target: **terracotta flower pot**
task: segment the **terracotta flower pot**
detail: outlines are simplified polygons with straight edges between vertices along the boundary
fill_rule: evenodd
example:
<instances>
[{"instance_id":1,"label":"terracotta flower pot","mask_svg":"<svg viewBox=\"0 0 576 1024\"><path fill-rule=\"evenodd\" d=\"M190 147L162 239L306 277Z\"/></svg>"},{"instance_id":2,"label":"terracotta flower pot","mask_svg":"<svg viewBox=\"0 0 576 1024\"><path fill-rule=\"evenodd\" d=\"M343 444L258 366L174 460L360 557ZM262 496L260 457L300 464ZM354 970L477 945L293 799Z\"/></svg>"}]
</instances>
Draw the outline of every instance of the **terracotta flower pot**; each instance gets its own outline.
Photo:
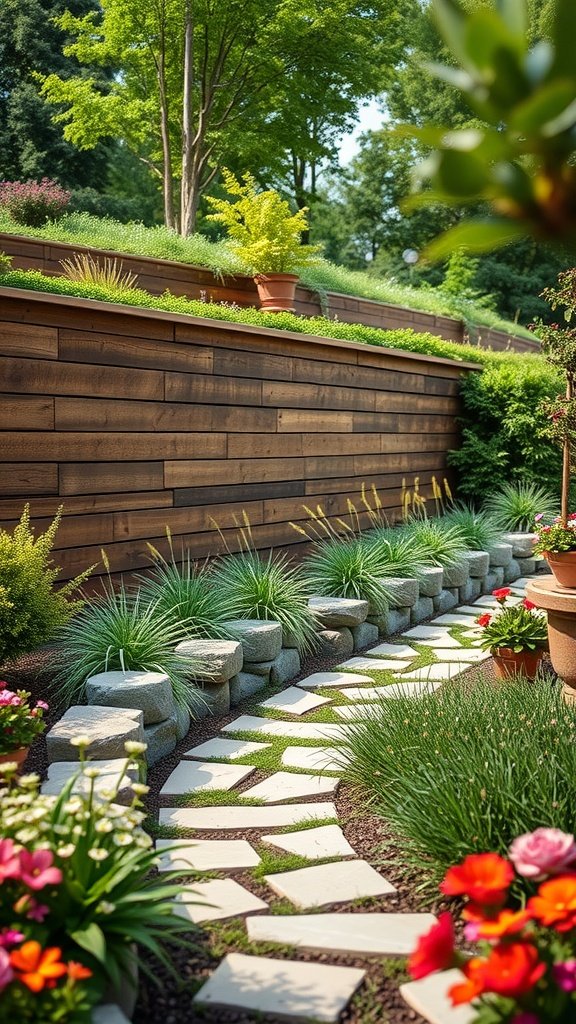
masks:
<instances>
[{"instance_id":1,"label":"terracotta flower pot","mask_svg":"<svg viewBox=\"0 0 576 1024\"><path fill-rule=\"evenodd\" d=\"M282 312L295 312L295 293L298 276L293 274L275 273L256 275L254 279L256 284L262 309L267 311Z\"/></svg>"},{"instance_id":2,"label":"terracotta flower pot","mask_svg":"<svg viewBox=\"0 0 576 1024\"><path fill-rule=\"evenodd\" d=\"M491 652L494 662L496 677L502 679L517 676L522 676L530 680L534 680L544 653L544 649L518 651L508 648L493 648Z\"/></svg>"},{"instance_id":3,"label":"terracotta flower pot","mask_svg":"<svg viewBox=\"0 0 576 1024\"><path fill-rule=\"evenodd\" d=\"M29 752L30 747L23 747L6 754L0 754L0 764L15 762L20 770Z\"/></svg>"},{"instance_id":4,"label":"terracotta flower pot","mask_svg":"<svg viewBox=\"0 0 576 1024\"><path fill-rule=\"evenodd\" d=\"M576 551L568 551L566 552L546 552L545 557L558 584L568 589L576 589Z\"/></svg>"}]
</instances>

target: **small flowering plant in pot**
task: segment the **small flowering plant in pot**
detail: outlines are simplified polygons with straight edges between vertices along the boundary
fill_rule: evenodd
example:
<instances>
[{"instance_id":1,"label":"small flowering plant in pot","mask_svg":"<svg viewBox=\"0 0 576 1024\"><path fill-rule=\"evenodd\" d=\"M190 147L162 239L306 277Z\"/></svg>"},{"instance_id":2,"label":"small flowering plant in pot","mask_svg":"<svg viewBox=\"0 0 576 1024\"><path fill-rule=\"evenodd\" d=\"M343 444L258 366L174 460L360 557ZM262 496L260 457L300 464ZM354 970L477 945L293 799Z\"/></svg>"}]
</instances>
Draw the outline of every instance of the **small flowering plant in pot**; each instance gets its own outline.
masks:
<instances>
[{"instance_id":1,"label":"small flowering plant in pot","mask_svg":"<svg viewBox=\"0 0 576 1024\"><path fill-rule=\"evenodd\" d=\"M550 524L545 523L542 515L536 516L535 529L537 537L533 552L546 558L554 575L561 586L571 589L576 588L576 513L570 513L564 523L561 517L554 518Z\"/></svg>"},{"instance_id":2,"label":"small flowering plant in pot","mask_svg":"<svg viewBox=\"0 0 576 1024\"><path fill-rule=\"evenodd\" d=\"M510 588L501 588L492 592L499 606L494 613L485 613L475 620L483 629L481 647L490 651L494 659L495 669L499 678L504 678L521 675L529 679L535 679L539 665L548 643L547 619L545 613L539 611L533 603L526 599L514 605L506 604L512 592Z\"/></svg>"},{"instance_id":3,"label":"small flowering plant in pot","mask_svg":"<svg viewBox=\"0 0 576 1024\"><path fill-rule=\"evenodd\" d=\"M30 693L24 690L12 691L4 681L0 681L0 763L7 761L16 761L19 765L23 762L34 739L42 733L45 727L43 719L44 711L48 709L48 704L42 701L36 702L34 706L30 703Z\"/></svg>"},{"instance_id":4,"label":"small flowering plant in pot","mask_svg":"<svg viewBox=\"0 0 576 1024\"><path fill-rule=\"evenodd\" d=\"M459 968L463 977L447 991L453 1005L471 1004L476 1013L474 1024L572 1024L576 1017L576 844L573 836L553 828L540 828L513 841L507 858L491 852L470 855L460 864L449 869L439 889L446 895L463 899L464 938L475 946L471 952L457 950L452 914L444 912L426 935L422 936L408 963L412 978L419 979L438 971ZM515 890L520 898L510 899Z\"/></svg>"},{"instance_id":5,"label":"small flowering plant in pot","mask_svg":"<svg viewBox=\"0 0 576 1024\"><path fill-rule=\"evenodd\" d=\"M154 874L159 859L142 825L145 817L140 798L148 788L130 777L139 764L132 759L143 752L144 744L126 743L127 759L117 782L110 791L97 784L100 771L84 759L87 738L77 737L81 755L79 774L67 783L57 797L40 793L38 775L17 777L14 764L0 767L0 1003L12 1011L3 1019L21 1022L76 1024L88 1024L91 1009L111 987L119 990L140 962L136 949L139 944L171 970L164 943L184 943L183 933L191 929L190 923L175 911L175 901L181 894L181 886L174 884L175 873ZM129 782L134 795L128 807L118 804L119 793L124 793Z\"/></svg>"}]
</instances>

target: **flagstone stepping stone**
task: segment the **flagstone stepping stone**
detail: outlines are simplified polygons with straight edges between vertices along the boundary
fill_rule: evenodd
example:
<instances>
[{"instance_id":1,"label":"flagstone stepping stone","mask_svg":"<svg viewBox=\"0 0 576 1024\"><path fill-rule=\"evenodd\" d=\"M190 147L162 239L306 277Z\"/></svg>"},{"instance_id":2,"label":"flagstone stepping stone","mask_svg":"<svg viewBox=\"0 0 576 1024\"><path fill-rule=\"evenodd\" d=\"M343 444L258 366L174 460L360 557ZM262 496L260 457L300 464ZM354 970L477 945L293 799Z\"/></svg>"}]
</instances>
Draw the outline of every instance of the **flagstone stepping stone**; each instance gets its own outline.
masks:
<instances>
[{"instance_id":1,"label":"flagstone stepping stone","mask_svg":"<svg viewBox=\"0 0 576 1024\"><path fill-rule=\"evenodd\" d=\"M453 663L438 663L431 665L425 666L408 673L403 674L399 678L399 682L409 681L422 682L432 680L445 681L453 678L458 675L460 670L458 665Z\"/></svg>"},{"instance_id":2,"label":"flagstone stepping stone","mask_svg":"<svg viewBox=\"0 0 576 1024\"><path fill-rule=\"evenodd\" d=\"M474 604L475 605L462 605L455 609L456 613L460 613L477 617L479 616L478 606Z\"/></svg>"},{"instance_id":3,"label":"flagstone stepping stone","mask_svg":"<svg viewBox=\"0 0 576 1024\"><path fill-rule=\"evenodd\" d=\"M243 740L227 739L219 737L215 737L185 752L182 757L200 760L207 758L223 758L233 760L259 752L270 747L269 743L248 742Z\"/></svg>"},{"instance_id":4,"label":"flagstone stepping stone","mask_svg":"<svg viewBox=\"0 0 576 1024\"><path fill-rule=\"evenodd\" d=\"M159 871L180 870L184 873L195 871L227 871L242 870L256 866L261 862L261 858L246 840L208 840L183 843L177 840L165 840L159 839L156 843L156 850L163 855L159 864Z\"/></svg>"},{"instance_id":5,"label":"flagstone stepping stone","mask_svg":"<svg viewBox=\"0 0 576 1024\"><path fill-rule=\"evenodd\" d=\"M432 627L428 625L417 625L402 635L405 637L417 641L420 645L429 646L457 647L461 646L460 642L452 636L448 627Z\"/></svg>"},{"instance_id":6,"label":"flagstone stepping stone","mask_svg":"<svg viewBox=\"0 0 576 1024\"><path fill-rule=\"evenodd\" d=\"M193 886L183 886L174 903L174 909L180 916L185 917L195 924L246 915L268 909L268 904L247 890L237 882L231 879L216 879L205 882L194 882Z\"/></svg>"},{"instance_id":7,"label":"flagstone stepping stone","mask_svg":"<svg viewBox=\"0 0 576 1024\"><path fill-rule=\"evenodd\" d=\"M418 643L425 647L429 647L433 649L439 648L446 649L453 649L455 650L462 647L460 641L448 634L434 638L424 638L418 639Z\"/></svg>"},{"instance_id":8,"label":"flagstone stepping stone","mask_svg":"<svg viewBox=\"0 0 576 1024\"><path fill-rule=\"evenodd\" d=\"M301 774L279 771L242 793L242 797L261 800L268 804L286 803L294 799L303 799L335 793L341 780L335 777Z\"/></svg>"},{"instance_id":9,"label":"flagstone stepping stone","mask_svg":"<svg viewBox=\"0 0 576 1024\"><path fill-rule=\"evenodd\" d=\"M318 772L329 771L335 772L342 771L349 762L349 757L344 748L329 747L287 746L284 751L281 760L286 767L297 768Z\"/></svg>"},{"instance_id":10,"label":"flagstone stepping stone","mask_svg":"<svg viewBox=\"0 0 576 1024\"><path fill-rule=\"evenodd\" d=\"M325 672L315 673L297 682L297 686L306 689L329 688L333 687L352 686L373 681L371 677L350 672L332 671L334 672Z\"/></svg>"},{"instance_id":11,"label":"flagstone stepping stone","mask_svg":"<svg viewBox=\"0 0 576 1024\"><path fill-rule=\"evenodd\" d=\"M320 802L316 803L292 804L276 806L222 806L190 808L159 808L159 824L179 828L212 831L250 829L267 829L299 824L304 822L337 817L335 805L331 802Z\"/></svg>"},{"instance_id":12,"label":"flagstone stepping stone","mask_svg":"<svg viewBox=\"0 0 576 1024\"><path fill-rule=\"evenodd\" d=\"M531 577L523 577L514 581L512 588L514 590L519 589L524 589L531 581Z\"/></svg>"},{"instance_id":13,"label":"flagstone stepping stone","mask_svg":"<svg viewBox=\"0 0 576 1024\"><path fill-rule=\"evenodd\" d=\"M291 686L262 702L260 706L295 715L302 715L323 705L331 703L330 698L324 697L302 692L300 688L295 686Z\"/></svg>"},{"instance_id":14,"label":"flagstone stepping stone","mask_svg":"<svg viewBox=\"0 0 576 1024\"><path fill-rule=\"evenodd\" d=\"M366 897L383 895L395 892L395 888L364 860L353 860L301 868L296 870L267 875L265 879L269 886L279 895L286 898L297 907L307 908L342 903Z\"/></svg>"},{"instance_id":15,"label":"flagstone stepping stone","mask_svg":"<svg viewBox=\"0 0 576 1024\"><path fill-rule=\"evenodd\" d=\"M311 597L308 603L309 609L325 628L356 627L366 620L369 610L369 602L359 599L353 599L330 597Z\"/></svg>"},{"instance_id":16,"label":"flagstone stepping stone","mask_svg":"<svg viewBox=\"0 0 576 1024\"><path fill-rule=\"evenodd\" d=\"M408 645L403 644L382 643L365 652L366 657L375 657L386 656L392 658L403 658L411 659L418 656L418 652Z\"/></svg>"},{"instance_id":17,"label":"flagstone stepping stone","mask_svg":"<svg viewBox=\"0 0 576 1024\"><path fill-rule=\"evenodd\" d=\"M488 651L472 648L462 648L459 650L441 649L437 648L434 652L440 661L449 662L462 662L477 663L487 659L491 656Z\"/></svg>"},{"instance_id":18,"label":"flagstone stepping stone","mask_svg":"<svg viewBox=\"0 0 576 1024\"><path fill-rule=\"evenodd\" d=\"M474 618L478 613L476 608L472 610L467 614L463 612L459 607L453 612L447 612L437 617L433 622L433 624L442 625L455 625L472 626L474 623Z\"/></svg>"},{"instance_id":19,"label":"flagstone stepping stone","mask_svg":"<svg viewBox=\"0 0 576 1024\"><path fill-rule=\"evenodd\" d=\"M359 703L339 706L335 710L339 717L347 721L357 721L365 718L376 717L381 714L381 709L379 704L375 703Z\"/></svg>"},{"instance_id":20,"label":"flagstone stepping stone","mask_svg":"<svg viewBox=\"0 0 576 1024\"><path fill-rule=\"evenodd\" d=\"M489 610L492 609L496 609L500 606L496 599L491 596L485 595L478 598L474 603L475 607L485 608ZM506 605L515 606L522 602L522 597L513 594L506 599Z\"/></svg>"},{"instance_id":21,"label":"flagstone stepping stone","mask_svg":"<svg viewBox=\"0 0 576 1024\"><path fill-rule=\"evenodd\" d=\"M117 1004L105 1003L92 1008L90 1018L91 1024L129 1024L131 1023Z\"/></svg>"},{"instance_id":22,"label":"flagstone stepping stone","mask_svg":"<svg viewBox=\"0 0 576 1024\"><path fill-rule=\"evenodd\" d=\"M355 852L346 839L339 825L327 825L290 833L275 835L265 835L261 837L263 843L312 860L333 857L356 857Z\"/></svg>"},{"instance_id":23,"label":"flagstone stepping stone","mask_svg":"<svg viewBox=\"0 0 576 1024\"><path fill-rule=\"evenodd\" d=\"M298 739L346 739L346 734L342 726L332 724L285 721L247 715L243 715L223 727L222 732L255 732L265 735L286 737Z\"/></svg>"},{"instance_id":24,"label":"flagstone stepping stone","mask_svg":"<svg viewBox=\"0 0 576 1024\"><path fill-rule=\"evenodd\" d=\"M216 970L195 996L193 1002L212 1006L231 1007L252 1011L256 1015L272 1014L276 1018L323 1024L335 1024L364 977L365 971L354 968L284 960L233 953L223 959Z\"/></svg>"},{"instance_id":25,"label":"flagstone stepping stone","mask_svg":"<svg viewBox=\"0 0 576 1024\"><path fill-rule=\"evenodd\" d=\"M307 915L265 915L247 919L247 932L251 942L276 942L295 947L321 952L334 952L367 955L409 955L416 947L418 938L432 927L437 919L432 914L386 913L361 913L353 914L333 913Z\"/></svg>"},{"instance_id":26,"label":"flagstone stepping stone","mask_svg":"<svg viewBox=\"0 0 576 1024\"><path fill-rule=\"evenodd\" d=\"M47 780L41 784L41 792L46 795L59 795L66 784L73 778L75 779L72 792L87 794L93 786L95 792L112 791L116 793L116 803L126 804L131 802L134 795L130 785L139 779L139 770L137 762L127 765L126 757L93 762L84 762L84 769L96 769L99 773L96 778L90 777L81 770L78 761L54 762L49 765Z\"/></svg>"},{"instance_id":27,"label":"flagstone stepping stone","mask_svg":"<svg viewBox=\"0 0 576 1024\"><path fill-rule=\"evenodd\" d=\"M433 692L440 686L439 682L426 681L404 682L404 675L402 681L387 686L359 688L342 692L343 696L348 696L351 700L366 701L379 701L385 699L392 699L405 696L420 696L424 694ZM340 709L334 708L335 712Z\"/></svg>"},{"instance_id":28,"label":"flagstone stepping stone","mask_svg":"<svg viewBox=\"0 0 576 1024\"><path fill-rule=\"evenodd\" d=\"M433 974L417 981L410 982L400 986L400 992L407 1005L431 1024L472 1024L477 1018L477 1013L470 1004L453 1007L447 993L449 988L453 985L464 981L464 975L457 968L445 972Z\"/></svg>"},{"instance_id":29,"label":"flagstone stepping stone","mask_svg":"<svg viewBox=\"0 0 576 1024\"><path fill-rule=\"evenodd\" d=\"M362 656L360 657L354 657L344 662L339 668L348 668L363 671L389 670L394 671L400 671L404 668L408 667L409 662L392 659L384 659L373 657Z\"/></svg>"},{"instance_id":30,"label":"flagstone stepping stone","mask_svg":"<svg viewBox=\"0 0 576 1024\"><path fill-rule=\"evenodd\" d=\"M212 762L199 763L192 761L181 761L167 779L160 791L160 796L167 797L210 790L230 790L241 782L255 771L255 766Z\"/></svg>"}]
</instances>

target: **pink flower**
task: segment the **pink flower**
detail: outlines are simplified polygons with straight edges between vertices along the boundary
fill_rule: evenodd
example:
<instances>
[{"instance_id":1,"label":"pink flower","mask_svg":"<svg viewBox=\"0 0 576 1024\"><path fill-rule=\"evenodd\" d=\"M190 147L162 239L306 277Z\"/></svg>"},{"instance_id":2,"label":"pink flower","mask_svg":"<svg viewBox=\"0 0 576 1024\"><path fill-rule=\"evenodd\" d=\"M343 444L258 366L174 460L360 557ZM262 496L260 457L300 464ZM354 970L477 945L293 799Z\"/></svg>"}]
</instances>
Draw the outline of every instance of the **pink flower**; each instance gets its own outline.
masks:
<instances>
[{"instance_id":1,"label":"pink flower","mask_svg":"<svg viewBox=\"0 0 576 1024\"><path fill-rule=\"evenodd\" d=\"M20 944L25 938L24 934L14 929L6 928L0 932L0 949L7 949L13 946Z\"/></svg>"},{"instance_id":2,"label":"pink flower","mask_svg":"<svg viewBox=\"0 0 576 1024\"><path fill-rule=\"evenodd\" d=\"M36 708L39 709L43 710L47 710L49 709L49 705L45 702L41 700L38 700L36 704Z\"/></svg>"},{"instance_id":3,"label":"pink flower","mask_svg":"<svg viewBox=\"0 0 576 1024\"><path fill-rule=\"evenodd\" d=\"M22 703L22 699L16 694L8 689L3 689L0 693L0 706L17 706Z\"/></svg>"},{"instance_id":4,"label":"pink flower","mask_svg":"<svg viewBox=\"0 0 576 1024\"><path fill-rule=\"evenodd\" d=\"M9 955L5 949L0 948L0 992L14 979L14 974L10 965L10 959Z\"/></svg>"},{"instance_id":5,"label":"pink flower","mask_svg":"<svg viewBox=\"0 0 576 1024\"><path fill-rule=\"evenodd\" d=\"M537 522L541 521L544 516L544 514L543 513L539 513L535 515L535 521Z\"/></svg>"},{"instance_id":6,"label":"pink flower","mask_svg":"<svg viewBox=\"0 0 576 1024\"><path fill-rule=\"evenodd\" d=\"M7 879L16 879L20 878L20 864L18 855L15 851L14 844L11 839L2 839L0 842L0 883Z\"/></svg>"},{"instance_id":7,"label":"pink flower","mask_svg":"<svg viewBox=\"0 0 576 1024\"><path fill-rule=\"evenodd\" d=\"M565 992L570 993L576 991L576 958L560 963L553 965L553 972L554 978L560 989Z\"/></svg>"},{"instance_id":8,"label":"pink flower","mask_svg":"<svg viewBox=\"0 0 576 1024\"><path fill-rule=\"evenodd\" d=\"M541 1024L541 1019L535 1014L529 1011L523 1011L514 1016L509 1024Z\"/></svg>"},{"instance_id":9,"label":"pink flower","mask_svg":"<svg viewBox=\"0 0 576 1024\"><path fill-rule=\"evenodd\" d=\"M573 836L558 829L541 827L530 833L519 836L513 842L509 851L509 856L518 874L528 878L541 878L563 872L576 858L576 843Z\"/></svg>"},{"instance_id":10,"label":"pink flower","mask_svg":"<svg viewBox=\"0 0 576 1024\"><path fill-rule=\"evenodd\" d=\"M26 894L18 899L14 905L14 912L18 914L25 914L27 919L42 923L44 919L49 911L49 907L38 903L33 896Z\"/></svg>"},{"instance_id":11,"label":"pink flower","mask_svg":"<svg viewBox=\"0 0 576 1024\"><path fill-rule=\"evenodd\" d=\"M62 872L59 868L53 867L53 856L50 850L41 849L32 852L25 850L21 850L20 857L21 881L31 889L37 891L49 885L59 884L62 880Z\"/></svg>"}]
</instances>

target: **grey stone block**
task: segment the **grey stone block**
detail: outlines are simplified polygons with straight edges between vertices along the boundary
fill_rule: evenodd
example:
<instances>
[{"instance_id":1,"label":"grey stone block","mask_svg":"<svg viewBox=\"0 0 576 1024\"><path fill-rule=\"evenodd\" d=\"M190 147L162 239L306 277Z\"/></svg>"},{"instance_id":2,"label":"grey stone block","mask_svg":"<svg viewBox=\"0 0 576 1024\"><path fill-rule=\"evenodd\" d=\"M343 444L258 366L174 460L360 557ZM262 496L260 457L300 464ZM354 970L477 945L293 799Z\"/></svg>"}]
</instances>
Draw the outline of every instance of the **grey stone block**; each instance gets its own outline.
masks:
<instances>
[{"instance_id":1,"label":"grey stone block","mask_svg":"<svg viewBox=\"0 0 576 1024\"><path fill-rule=\"evenodd\" d=\"M319 657L334 657L339 662L353 653L354 647L353 636L351 630L343 626L340 630L322 630L317 634L319 645L317 651Z\"/></svg>"},{"instance_id":2,"label":"grey stone block","mask_svg":"<svg viewBox=\"0 0 576 1024\"><path fill-rule=\"evenodd\" d=\"M244 669L249 670L245 667L247 662L264 662L274 660L280 652L282 645L282 625L276 621L239 619L228 621L223 624L227 631L241 643L244 657ZM238 674L239 668L232 674Z\"/></svg>"},{"instance_id":3,"label":"grey stone block","mask_svg":"<svg viewBox=\"0 0 576 1024\"><path fill-rule=\"evenodd\" d=\"M546 559L538 556L535 560L536 565L534 570L537 572L544 572L550 574L552 571Z\"/></svg>"},{"instance_id":4,"label":"grey stone block","mask_svg":"<svg viewBox=\"0 0 576 1024\"><path fill-rule=\"evenodd\" d=\"M459 590L459 600L461 604L468 604L475 600L482 594L482 588L483 578L471 577Z\"/></svg>"},{"instance_id":5,"label":"grey stone block","mask_svg":"<svg viewBox=\"0 0 576 1024\"><path fill-rule=\"evenodd\" d=\"M175 709L174 713L176 729L177 740L180 741L187 735L190 729L191 719L191 715L187 708L182 707L181 705L175 704Z\"/></svg>"},{"instance_id":6,"label":"grey stone block","mask_svg":"<svg viewBox=\"0 0 576 1024\"><path fill-rule=\"evenodd\" d=\"M464 559L468 562L469 574L472 578L484 577L489 572L490 557L488 551L474 550L470 550L464 553Z\"/></svg>"},{"instance_id":7,"label":"grey stone block","mask_svg":"<svg viewBox=\"0 0 576 1024\"><path fill-rule=\"evenodd\" d=\"M443 569L440 567L426 567L419 570L419 592L421 597L431 597L438 596L441 592L443 585Z\"/></svg>"},{"instance_id":8,"label":"grey stone block","mask_svg":"<svg viewBox=\"0 0 576 1024\"><path fill-rule=\"evenodd\" d=\"M508 565L504 569L504 583L510 583L519 578L523 575L519 563L516 559L512 559Z\"/></svg>"},{"instance_id":9,"label":"grey stone block","mask_svg":"<svg viewBox=\"0 0 576 1024\"><path fill-rule=\"evenodd\" d=\"M212 640L196 639L182 642L176 646L176 653L183 658L201 659L206 664L206 677L214 684L222 683L227 681L243 669L243 654L241 642L234 640Z\"/></svg>"},{"instance_id":10,"label":"grey stone block","mask_svg":"<svg viewBox=\"0 0 576 1024\"><path fill-rule=\"evenodd\" d=\"M287 649L283 649L272 663L270 674L270 681L272 685L281 685L299 674L301 667L301 661L300 656L297 650L291 648Z\"/></svg>"},{"instance_id":11,"label":"grey stone block","mask_svg":"<svg viewBox=\"0 0 576 1024\"><path fill-rule=\"evenodd\" d=\"M504 570L502 567L498 567L491 570L483 580L483 594L491 594L495 588L496 589L503 585L504 577Z\"/></svg>"},{"instance_id":12,"label":"grey stone block","mask_svg":"<svg viewBox=\"0 0 576 1024\"><path fill-rule=\"evenodd\" d=\"M86 762L86 767L98 769L100 774L95 778L91 778L81 771L78 761L66 762L54 762L49 765L47 780L41 784L41 793L49 795L59 795L64 786L74 778L73 793L87 794L93 786L97 794L102 790L116 791L115 802L124 805L130 804L134 795L131 788L131 783L141 781L138 762L127 763L125 757L113 759Z\"/></svg>"},{"instance_id":13,"label":"grey stone block","mask_svg":"<svg viewBox=\"0 0 576 1024\"><path fill-rule=\"evenodd\" d=\"M434 607L433 598L429 597L420 597L411 610L410 620L413 625L431 617L434 613Z\"/></svg>"},{"instance_id":14,"label":"grey stone block","mask_svg":"<svg viewBox=\"0 0 576 1024\"><path fill-rule=\"evenodd\" d=\"M86 735L91 742L86 752L89 758L95 760L112 759L125 756L124 745L126 741L144 742L143 714L140 710L97 706L73 706L67 710L63 716L47 734L46 739L49 763L60 761L79 761L79 748L71 744L71 740L80 735Z\"/></svg>"},{"instance_id":15,"label":"grey stone block","mask_svg":"<svg viewBox=\"0 0 576 1024\"><path fill-rule=\"evenodd\" d=\"M148 765L153 765L169 754L176 748L177 741L176 715L165 721L144 727L144 734L145 742L149 745L146 754L146 760Z\"/></svg>"},{"instance_id":16,"label":"grey stone block","mask_svg":"<svg viewBox=\"0 0 576 1024\"><path fill-rule=\"evenodd\" d=\"M230 709L230 684L228 680L227 682L215 685L205 684L201 687L197 687L198 693L198 705L194 711L194 716L197 721L209 717L218 717L228 713Z\"/></svg>"},{"instance_id":17,"label":"grey stone block","mask_svg":"<svg viewBox=\"0 0 576 1024\"><path fill-rule=\"evenodd\" d=\"M401 608L391 608L384 617L385 625L385 632L382 633L383 636L387 636L402 632L410 626L410 607L403 607Z\"/></svg>"},{"instance_id":18,"label":"grey stone block","mask_svg":"<svg viewBox=\"0 0 576 1024\"><path fill-rule=\"evenodd\" d=\"M245 662L244 667L244 671L251 674L258 675L264 679L267 684L270 682L270 675L273 662L271 661L267 661L263 662Z\"/></svg>"},{"instance_id":19,"label":"grey stone block","mask_svg":"<svg viewBox=\"0 0 576 1024\"><path fill-rule=\"evenodd\" d=\"M377 625L368 622L364 622L352 630L354 646L354 650L357 651L376 643L379 638L379 630Z\"/></svg>"},{"instance_id":20,"label":"grey stone block","mask_svg":"<svg viewBox=\"0 0 576 1024\"><path fill-rule=\"evenodd\" d=\"M459 604L459 591L455 588L444 588L439 596L433 598L434 611L437 613L445 613L451 610Z\"/></svg>"},{"instance_id":21,"label":"grey stone block","mask_svg":"<svg viewBox=\"0 0 576 1024\"><path fill-rule=\"evenodd\" d=\"M390 600L390 604L392 608L408 608L413 606L419 598L419 585L417 579L391 577L386 578L382 581Z\"/></svg>"},{"instance_id":22,"label":"grey stone block","mask_svg":"<svg viewBox=\"0 0 576 1024\"><path fill-rule=\"evenodd\" d=\"M527 557L525 558L517 558L516 560L520 569L521 577L530 576L536 572L537 560L532 557Z\"/></svg>"},{"instance_id":23,"label":"grey stone block","mask_svg":"<svg viewBox=\"0 0 576 1024\"><path fill-rule=\"evenodd\" d=\"M489 548L490 566L492 569L500 567L504 567L508 565L512 559L513 555L512 545L510 544L500 542L493 545Z\"/></svg>"},{"instance_id":24,"label":"grey stone block","mask_svg":"<svg viewBox=\"0 0 576 1024\"><path fill-rule=\"evenodd\" d=\"M266 679L261 676L245 672L241 672L235 676L229 681L230 691L230 703L231 707L235 706L245 699L261 691L266 688Z\"/></svg>"},{"instance_id":25,"label":"grey stone block","mask_svg":"<svg viewBox=\"0 0 576 1024\"><path fill-rule=\"evenodd\" d=\"M469 578L469 562L465 559L463 559L455 565L444 568L444 589L457 588L463 586Z\"/></svg>"},{"instance_id":26,"label":"grey stone block","mask_svg":"<svg viewBox=\"0 0 576 1024\"><path fill-rule=\"evenodd\" d=\"M153 724L171 717L174 712L174 702L171 682L166 674L158 672L134 671L110 671L89 677L86 682L86 693L88 704L110 707L131 708L142 711L144 725Z\"/></svg>"},{"instance_id":27,"label":"grey stone block","mask_svg":"<svg viewBox=\"0 0 576 1024\"><path fill-rule=\"evenodd\" d=\"M91 1024L130 1024L129 1017L128 1019L117 1004L110 1003L106 1003L93 1008L91 1012Z\"/></svg>"},{"instance_id":28,"label":"grey stone block","mask_svg":"<svg viewBox=\"0 0 576 1024\"><path fill-rule=\"evenodd\" d=\"M534 533L524 532L513 532L503 534L501 538L502 542L511 545L513 557L518 559L529 558L533 558L533 548L538 536Z\"/></svg>"},{"instance_id":29,"label":"grey stone block","mask_svg":"<svg viewBox=\"0 0 576 1024\"><path fill-rule=\"evenodd\" d=\"M308 603L310 609L318 621L326 628L354 627L366 620L369 610L368 601L333 597L311 597Z\"/></svg>"}]
</instances>

